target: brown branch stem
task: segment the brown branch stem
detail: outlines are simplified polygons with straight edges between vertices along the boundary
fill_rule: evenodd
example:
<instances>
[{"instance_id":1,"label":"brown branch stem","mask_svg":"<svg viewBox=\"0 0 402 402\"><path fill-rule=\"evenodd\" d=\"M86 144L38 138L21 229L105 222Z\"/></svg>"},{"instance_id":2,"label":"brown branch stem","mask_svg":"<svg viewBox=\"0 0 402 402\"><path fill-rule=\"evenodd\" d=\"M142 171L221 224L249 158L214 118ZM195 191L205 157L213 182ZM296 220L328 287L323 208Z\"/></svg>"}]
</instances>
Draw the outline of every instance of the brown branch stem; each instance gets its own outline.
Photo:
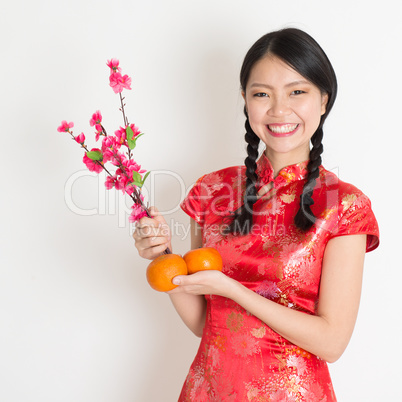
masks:
<instances>
[{"instance_id":1,"label":"brown branch stem","mask_svg":"<svg viewBox=\"0 0 402 402\"><path fill-rule=\"evenodd\" d=\"M124 127L126 127L128 124L128 120L125 114L124 106L123 102L123 98L121 94L121 93L120 91L119 96L120 96L121 108L120 110L122 111L124 123Z\"/></svg>"}]
</instances>

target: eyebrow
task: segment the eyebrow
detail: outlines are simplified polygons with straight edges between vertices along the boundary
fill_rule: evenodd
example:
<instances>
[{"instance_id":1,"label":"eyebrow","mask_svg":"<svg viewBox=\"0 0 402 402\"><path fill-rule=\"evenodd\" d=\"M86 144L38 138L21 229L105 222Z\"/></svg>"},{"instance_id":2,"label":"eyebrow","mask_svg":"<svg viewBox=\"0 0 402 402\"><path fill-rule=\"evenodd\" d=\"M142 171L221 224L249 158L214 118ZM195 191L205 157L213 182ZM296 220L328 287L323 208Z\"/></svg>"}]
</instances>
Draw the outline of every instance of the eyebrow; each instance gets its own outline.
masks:
<instances>
[{"instance_id":1,"label":"eyebrow","mask_svg":"<svg viewBox=\"0 0 402 402\"><path fill-rule=\"evenodd\" d=\"M308 81L304 80L297 80L299 81L294 81L289 83L284 86L286 87L290 87L300 85L310 84ZM274 89L271 85L259 83L253 83L250 87L250 88L257 87L264 87L270 89Z\"/></svg>"}]
</instances>

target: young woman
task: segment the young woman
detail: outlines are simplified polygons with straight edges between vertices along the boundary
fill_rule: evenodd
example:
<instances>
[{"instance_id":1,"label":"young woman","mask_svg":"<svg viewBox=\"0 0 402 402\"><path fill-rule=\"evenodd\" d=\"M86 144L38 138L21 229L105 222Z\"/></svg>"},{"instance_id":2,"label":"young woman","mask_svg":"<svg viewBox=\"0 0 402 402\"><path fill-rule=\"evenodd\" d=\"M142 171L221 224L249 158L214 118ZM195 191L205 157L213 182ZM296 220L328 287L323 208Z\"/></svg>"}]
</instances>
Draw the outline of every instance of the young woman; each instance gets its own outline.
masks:
<instances>
[{"instance_id":1,"label":"young woman","mask_svg":"<svg viewBox=\"0 0 402 402\"><path fill-rule=\"evenodd\" d=\"M379 241L378 226L367 197L353 185L341 181L321 166L323 124L333 105L337 90L336 76L326 55L312 37L297 29L284 29L264 35L251 48L245 57L241 72L242 94L245 102L247 155L244 166L227 168L201 177L182 204L182 208L192 219L192 248L204 246L215 247L221 253L224 263L223 271L206 271L187 276L177 276L173 281L179 286L169 293L176 310L189 328L203 339L182 390L179 401L336 401L326 362L334 362L340 357L349 342L357 316L362 280L364 253L377 248ZM154 209L155 219L143 218L133 234L141 257L152 259L161 254L169 244L169 235L162 230L163 219ZM261 141L266 149L258 159L258 148Z\"/></svg>"}]
</instances>

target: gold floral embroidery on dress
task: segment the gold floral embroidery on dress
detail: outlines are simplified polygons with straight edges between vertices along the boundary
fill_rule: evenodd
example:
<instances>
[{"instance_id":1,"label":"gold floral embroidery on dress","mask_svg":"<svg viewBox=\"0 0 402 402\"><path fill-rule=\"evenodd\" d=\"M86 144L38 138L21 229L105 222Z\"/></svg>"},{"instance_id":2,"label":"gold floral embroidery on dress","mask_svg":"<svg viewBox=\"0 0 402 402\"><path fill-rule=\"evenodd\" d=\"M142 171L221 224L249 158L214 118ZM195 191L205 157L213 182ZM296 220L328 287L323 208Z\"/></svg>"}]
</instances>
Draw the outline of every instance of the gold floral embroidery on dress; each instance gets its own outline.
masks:
<instances>
[{"instance_id":1,"label":"gold floral embroidery on dress","mask_svg":"<svg viewBox=\"0 0 402 402\"><path fill-rule=\"evenodd\" d=\"M261 351L258 340L249 333L244 331L234 333L231 338L231 342L233 350L235 355L240 356L244 358L260 353Z\"/></svg>"},{"instance_id":2,"label":"gold floral embroidery on dress","mask_svg":"<svg viewBox=\"0 0 402 402\"><path fill-rule=\"evenodd\" d=\"M265 336L266 332L266 326L263 326L259 328L255 328L251 330L252 335L257 338L263 338Z\"/></svg>"},{"instance_id":3,"label":"gold floral embroidery on dress","mask_svg":"<svg viewBox=\"0 0 402 402\"><path fill-rule=\"evenodd\" d=\"M295 173L291 172L282 171L281 170L280 175L285 178L288 183L294 181L296 177Z\"/></svg>"},{"instance_id":4,"label":"gold floral embroidery on dress","mask_svg":"<svg viewBox=\"0 0 402 402\"><path fill-rule=\"evenodd\" d=\"M348 194L343 197L341 202L344 210L348 209L356 200L357 199L357 195L355 194Z\"/></svg>"},{"instance_id":5,"label":"gold floral embroidery on dress","mask_svg":"<svg viewBox=\"0 0 402 402\"><path fill-rule=\"evenodd\" d=\"M266 214L273 215L277 215L282 214L285 208L285 204L282 203L280 198L276 197L277 196L273 196L267 200L264 200L264 211Z\"/></svg>"},{"instance_id":6,"label":"gold floral embroidery on dress","mask_svg":"<svg viewBox=\"0 0 402 402\"><path fill-rule=\"evenodd\" d=\"M255 292L264 297L273 300L277 298L281 292L276 282L267 280L263 280L258 286L255 290Z\"/></svg>"},{"instance_id":7,"label":"gold floral embroidery on dress","mask_svg":"<svg viewBox=\"0 0 402 402\"><path fill-rule=\"evenodd\" d=\"M304 285L302 284L310 285L314 284L316 280L317 274L317 269L313 267L317 266L316 265L315 262L315 258L312 254L311 256L300 263L299 270L299 277L294 279L298 281L297 282L299 286Z\"/></svg>"},{"instance_id":8,"label":"gold floral embroidery on dress","mask_svg":"<svg viewBox=\"0 0 402 402\"><path fill-rule=\"evenodd\" d=\"M288 204L294 201L296 197L296 194L294 193L283 193L280 197L280 198L284 203Z\"/></svg>"},{"instance_id":9,"label":"gold floral embroidery on dress","mask_svg":"<svg viewBox=\"0 0 402 402\"><path fill-rule=\"evenodd\" d=\"M283 305L285 306L289 306L289 304L293 305L293 304L289 302L288 295L283 293L284 294L280 294L279 298L278 303Z\"/></svg>"},{"instance_id":10,"label":"gold floral embroidery on dress","mask_svg":"<svg viewBox=\"0 0 402 402\"><path fill-rule=\"evenodd\" d=\"M215 346L219 349L223 351L227 350L226 349L226 343L227 339L225 336L217 335L212 341Z\"/></svg>"},{"instance_id":11,"label":"gold floral embroidery on dress","mask_svg":"<svg viewBox=\"0 0 402 402\"><path fill-rule=\"evenodd\" d=\"M232 332L236 332L240 330L243 325L244 318L242 314L240 313L233 312L228 315L226 322L227 326L227 328Z\"/></svg>"},{"instance_id":12,"label":"gold floral embroidery on dress","mask_svg":"<svg viewBox=\"0 0 402 402\"><path fill-rule=\"evenodd\" d=\"M275 242L271 240L271 237L264 237L262 238L263 246L262 245L264 251L268 250L272 249L272 248L275 243Z\"/></svg>"}]
</instances>

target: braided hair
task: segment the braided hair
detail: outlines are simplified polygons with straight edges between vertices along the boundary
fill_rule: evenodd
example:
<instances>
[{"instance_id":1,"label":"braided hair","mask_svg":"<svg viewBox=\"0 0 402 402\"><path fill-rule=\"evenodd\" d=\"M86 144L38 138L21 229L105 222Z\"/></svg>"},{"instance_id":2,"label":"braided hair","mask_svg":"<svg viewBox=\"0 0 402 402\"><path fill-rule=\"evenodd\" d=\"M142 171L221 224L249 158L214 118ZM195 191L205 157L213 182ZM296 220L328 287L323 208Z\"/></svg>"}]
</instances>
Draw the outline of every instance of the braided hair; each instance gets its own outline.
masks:
<instances>
[{"instance_id":1,"label":"braided hair","mask_svg":"<svg viewBox=\"0 0 402 402\"><path fill-rule=\"evenodd\" d=\"M257 201L257 189L256 185L258 181L258 176L256 172L257 167L258 149L260 139L254 132L251 127L247 117L245 124L246 133L245 135L245 139L247 143L247 156L245 160L246 172L246 187L244 195L244 201L242 207L236 212L233 220L226 230L227 233L240 234L245 234L249 232L252 224L253 208L254 203Z\"/></svg>"},{"instance_id":2,"label":"braided hair","mask_svg":"<svg viewBox=\"0 0 402 402\"><path fill-rule=\"evenodd\" d=\"M322 94L327 96L327 102L325 112L322 116L318 127L311 139L312 147L310 151L309 162L307 168L308 173L300 199L300 207L294 219L295 225L304 232L309 229L315 224L316 218L311 209L314 202L312 196L319 173L319 167L322 162L321 155L323 151L322 141L323 137L323 124L333 106L337 92L337 82L334 70L327 56L320 46L310 35L303 31L295 28L288 28L266 34L254 43L247 53L243 62L240 75L241 87L245 95L247 85L252 69L257 62L268 55L276 56L309 81L318 87ZM226 232L236 234L247 234L251 229L253 217L252 208L257 199L257 188L258 178L256 173L259 139L251 128L246 110L245 109L246 121L245 125L246 131L245 137L247 144L247 156L245 160L247 181L244 196L244 204L235 213L233 219Z\"/></svg>"},{"instance_id":3,"label":"braided hair","mask_svg":"<svg viewBox=\"0 0 402 402\"><path fill-rule=\"evenodd\" d=\"M307 167L308 173L300 199L300 207L295 217L295 223L297 227L304 231L310 229L316 221L316 217L311 210L311 206L314 202L312 196L316 181L319 175L319 166L321 165L322 161L321 155L323 151L322 138L323 140L323 132L322 127L319 127L314 134L311 139L313 147L310 151L310 159Z\"/></svg>"}]
</instances>

